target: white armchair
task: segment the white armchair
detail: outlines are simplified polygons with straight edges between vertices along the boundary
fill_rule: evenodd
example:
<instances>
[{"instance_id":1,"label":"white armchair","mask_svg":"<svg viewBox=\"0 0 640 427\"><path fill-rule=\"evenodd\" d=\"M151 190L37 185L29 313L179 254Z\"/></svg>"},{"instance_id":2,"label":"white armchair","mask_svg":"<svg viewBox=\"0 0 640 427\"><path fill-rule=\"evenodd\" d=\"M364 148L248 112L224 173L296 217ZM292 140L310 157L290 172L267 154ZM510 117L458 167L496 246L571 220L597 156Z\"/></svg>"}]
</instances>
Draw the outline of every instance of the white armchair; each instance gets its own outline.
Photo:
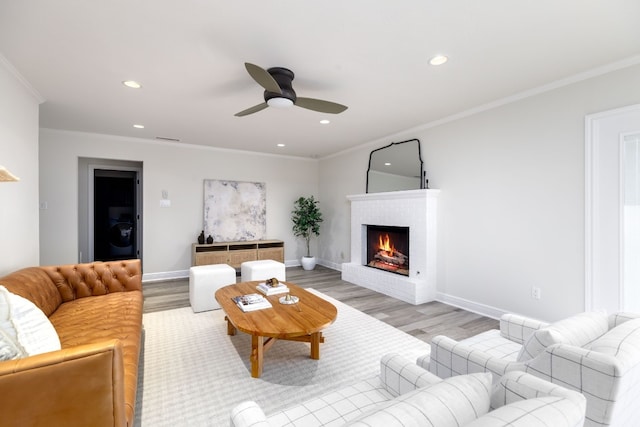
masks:
<instances>
[{"instance_id":1,"label":"white armchair","mask_svg":"<svg viewBox=\"0 0 640 427\"><path fill-rule=\"evenodd\" d=\"M495 380L510 371L523 371L584 394L587 400L586 426L623 426L636 425L640 417L640 376L640 314L618 313L608 316L603 313L584 313L550 324L510 314L501 317L500 330L489 331L459 342L444 336L434 337L431 344L431 354L418 359L418 364L441 378L477 372L492 372Z\"/></svg>"},{"instance_id":2,"label":"white armchair","mask_svg":"<svg viewBox=\"0 0 640 427\"><path fill-rule=\"evenodd\" d=\"M381 371L379 376L350 386L267 416L256 402L250 401L239 404L231 411L231 427L256 427L295 426L306 427L329 426L395 427L413 425L489 427L541 427L545 426L564 427L578 427L583 425L586 401L582 395L522 372L511 372L500 379L498 386L492 388L491 375L487 373L459 376L443 380L397 355L385 355L381 361Z\"/></svg>"}]
</instances>

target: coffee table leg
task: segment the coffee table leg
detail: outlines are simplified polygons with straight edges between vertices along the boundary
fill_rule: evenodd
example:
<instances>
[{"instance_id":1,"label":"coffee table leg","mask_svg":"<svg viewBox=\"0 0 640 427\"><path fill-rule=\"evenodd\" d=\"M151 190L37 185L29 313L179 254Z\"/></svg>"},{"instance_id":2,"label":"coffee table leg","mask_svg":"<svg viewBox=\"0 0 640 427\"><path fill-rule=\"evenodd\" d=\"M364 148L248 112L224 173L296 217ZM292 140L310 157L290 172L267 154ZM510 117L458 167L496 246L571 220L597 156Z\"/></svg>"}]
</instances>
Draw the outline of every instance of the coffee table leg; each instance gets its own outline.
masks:
<instances>
[{"instance_id":1,"label":"coffee table leg","mask_svg":"<svg viewBox=\"0 0 640 427\"><path fill-rule=\"evenodd\" d=\"M322 338L322 334L321 332L311 333L310 340L311 353L310 355L311 359L318 360L320 359L320 345Z\"/></svg>"},{"instance_id":2,"label":"coffee table leg","mask_svg":"<svg viewBox=\"0 0 640 427\"><path fill-rule=\"evenodd\" d=\"M264 347L264 337L252 335L252 351L250 359L251 363L251 373L252 377L257 378L261 377L263 367Z\"/></svg>"},{"instance_id":3,"label":"coffee table leg","mask_svg":"<svg viewBox=\"0 0 640 427\"><path fill-rule=\"evenodd\" d=\"M232 323L226 315L225 317L226 322L227 320L227 334L232 336L236 335L236 329L234 325Z\"/></svg>"}]
</instances>

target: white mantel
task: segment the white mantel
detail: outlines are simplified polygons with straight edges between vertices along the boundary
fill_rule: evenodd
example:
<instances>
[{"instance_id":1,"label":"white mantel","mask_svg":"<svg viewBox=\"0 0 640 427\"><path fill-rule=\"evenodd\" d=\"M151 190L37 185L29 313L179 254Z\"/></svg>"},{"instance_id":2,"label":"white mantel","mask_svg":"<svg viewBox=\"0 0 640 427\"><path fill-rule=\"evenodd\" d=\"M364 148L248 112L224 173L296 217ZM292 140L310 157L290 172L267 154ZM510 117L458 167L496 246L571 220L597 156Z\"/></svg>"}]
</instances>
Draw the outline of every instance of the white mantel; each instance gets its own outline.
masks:
<instances>
[{"instance_id":1,"label":"white mantel","mask_svg":"<svg viewBox=\"0 0 640 427\"><path fill-rule=\"evenodd\" d=\"M410 190L390 192L361 194L346 196L351 202L351 262L342 264L342 279L413 304L419 304L434 300L436 293L436 235L437 201L440 190ZM410 260L409 277L365 266L366 254L366 225L375 225L409 227L409 254Z\"/></svg>"}]
</instances>

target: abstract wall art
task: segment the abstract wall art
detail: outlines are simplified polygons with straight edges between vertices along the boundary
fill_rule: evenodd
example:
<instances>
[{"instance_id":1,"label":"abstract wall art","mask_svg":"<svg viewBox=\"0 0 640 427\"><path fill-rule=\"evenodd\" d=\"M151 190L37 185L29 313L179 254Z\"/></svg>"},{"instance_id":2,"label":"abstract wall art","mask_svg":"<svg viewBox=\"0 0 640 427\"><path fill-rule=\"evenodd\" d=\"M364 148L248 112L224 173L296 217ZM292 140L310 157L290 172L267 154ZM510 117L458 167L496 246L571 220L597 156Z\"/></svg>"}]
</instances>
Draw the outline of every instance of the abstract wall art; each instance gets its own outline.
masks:
<instances>
[{"instance_id":1,"label":"abstract wall art","mask_svg":"<svg viewBox=\"0 0 640 427\"><path fill-rule=\"evenodd\" d=\"M205 236L212 235L214 242L262 240L266 234L266 187L265 183L218 180L204 180L204 228Z\"/></svg>"}]
</instances>

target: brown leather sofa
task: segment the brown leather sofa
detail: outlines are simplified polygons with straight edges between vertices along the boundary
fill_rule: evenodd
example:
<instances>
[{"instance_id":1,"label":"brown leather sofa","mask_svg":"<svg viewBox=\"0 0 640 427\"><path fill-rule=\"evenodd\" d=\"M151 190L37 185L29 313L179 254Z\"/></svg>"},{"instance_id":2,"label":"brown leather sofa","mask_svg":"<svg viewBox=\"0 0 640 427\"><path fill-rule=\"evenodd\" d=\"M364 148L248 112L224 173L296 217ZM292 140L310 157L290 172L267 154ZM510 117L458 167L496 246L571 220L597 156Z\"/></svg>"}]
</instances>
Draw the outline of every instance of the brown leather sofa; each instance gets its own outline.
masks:
<instances>
[{"instance_id":1,"label":"brown leather sofa","mask_svg":"<svg viewBox=\"0 0 640 427\"><path fill-rule=\"evenodd\" d=\"M143 302L140 260L113 261L71 265L30 267L12 273L0 279L0 283L10 291L30 300L46 314L59 335L61 350L9 361L0 361L0 426L132 426L134 421L139 358L142 345L142 322Z\"/></svg>"}]
</instances>

